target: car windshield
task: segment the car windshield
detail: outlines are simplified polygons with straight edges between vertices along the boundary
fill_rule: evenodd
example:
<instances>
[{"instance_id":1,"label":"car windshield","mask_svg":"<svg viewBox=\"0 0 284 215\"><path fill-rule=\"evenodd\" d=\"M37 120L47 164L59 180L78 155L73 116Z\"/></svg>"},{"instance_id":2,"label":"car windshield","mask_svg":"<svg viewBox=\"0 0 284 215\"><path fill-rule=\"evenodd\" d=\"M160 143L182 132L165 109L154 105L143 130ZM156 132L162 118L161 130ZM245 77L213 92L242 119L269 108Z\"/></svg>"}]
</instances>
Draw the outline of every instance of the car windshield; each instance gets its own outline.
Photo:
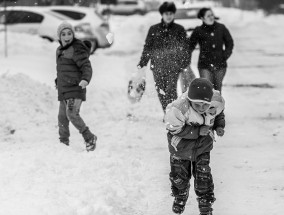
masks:
<instances>
[{"instance_id":1,"label":"car windshield","mask_svg":"<svg viewBox=\"0 0 284 215\"><path fill-rule=\"evenodd\" d=\"M117 4L120 5L136 5L139 3L136 1L118 1Z\"/></svg>"},{"instance_id":2,"label":"car windshield","mask_svg":"<svg viewBox=\"0 0 284 215\"><path fill-rule=\"evenodd\" d=\"M53 9L55 10L51 10L57 13L61 14L70 18L74 20L79 20L83 19L86 15L85 13L77 12L78 11L73 11L61 9Z\"/></svg>"},{"instance_id":3,"label":"car windshield","mask_svg":"<svg viewBox=\"0 0 284 215\"><path fill-rule=\"evenodd\" d=\"M198 8L178 8L176 11L175 15L175 19L195 19L197 18L197 14L199 10Z\"/></svg>"},{"instance_id":4,"label":"car windshield","mask_svg":"<svg viewBox=\"0 0 284 215\"><path fill-rule=\"evenodd\" d=\"M69 17L62 15L61 14L50 11L47 11L46 13L55 17L61 20L66 20L71 19Z\"/></svg>"}]
</instances>

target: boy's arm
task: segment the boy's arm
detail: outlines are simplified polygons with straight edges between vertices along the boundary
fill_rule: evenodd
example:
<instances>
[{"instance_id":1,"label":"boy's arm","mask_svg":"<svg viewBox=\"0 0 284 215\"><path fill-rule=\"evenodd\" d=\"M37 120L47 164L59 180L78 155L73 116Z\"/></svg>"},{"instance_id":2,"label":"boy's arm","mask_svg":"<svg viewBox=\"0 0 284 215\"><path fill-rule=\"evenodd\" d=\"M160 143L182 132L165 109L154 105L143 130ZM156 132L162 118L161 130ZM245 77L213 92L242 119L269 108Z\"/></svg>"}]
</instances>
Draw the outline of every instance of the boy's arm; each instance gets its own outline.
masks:
<instances>
[{"instance_id":1,"label":"boy's arm","mask_svg":"<svg viewBox=\"0 0 284 215\"><path fill-rule=\"evenodd\" d=\"M73 59L78 67L79 67L81 72L82 72L82 77L81 79L86 81L89 83L90 83L92 76L92 69L91 64L89 60L89 51L87 47L86 47L82 44L76 44L77 47L74 48L74 52Z\"/></svg>"},{"instance_id":2,"label":"boy's arm","mask_svg":"<svg viewBox=\"0 0 284 215\"><path fill-rule=\"evenodd\" d=\"M221 113L216 116L214 122L213 126L213 130L216 130L216 128L220 127L224 129L225 127L225 115L223 110Z\"/></svg>"},{"instance_id":3,"label":"boy's arm","mask_svg":"<svg viewBox=\"0 0 284 215\"><path fill-rule=\"evenodd\" d=\"M225 131L224 129L225 125L225 116L223 111L218 115L216 116L213 127L213 130L215 130L217 135L221 137L224 135Z\"/></svg>"},{"instance_id":4,"label":"boy's arm","mask_svg":"<svg viewBox=\"0 0 284 215\"><path fill-rule=\"evenodd\" d=\"M186 124L185 121L185 117L179 109L175 107L170 107L165 116L165 122L167 130L169 130L170 133L176 136L186 139L197 139L199 136L200 126L195 126Z\"/></svg>"},{"instance_id":5,"label":"boy's arm","mask_svg":"<svg viewBox=\"0 0 284 215\"><path fill-rule=\"evenodd\" d=\"M225 116L224 112L225 106L225 101L223 97L222 97L220 92L215 90L212 92L214 92L211 103L212 107L215 107L217 114L215 118L213 126L213 130L216 130L217 127L225 128Z\"/></svg>"}]
</instances>

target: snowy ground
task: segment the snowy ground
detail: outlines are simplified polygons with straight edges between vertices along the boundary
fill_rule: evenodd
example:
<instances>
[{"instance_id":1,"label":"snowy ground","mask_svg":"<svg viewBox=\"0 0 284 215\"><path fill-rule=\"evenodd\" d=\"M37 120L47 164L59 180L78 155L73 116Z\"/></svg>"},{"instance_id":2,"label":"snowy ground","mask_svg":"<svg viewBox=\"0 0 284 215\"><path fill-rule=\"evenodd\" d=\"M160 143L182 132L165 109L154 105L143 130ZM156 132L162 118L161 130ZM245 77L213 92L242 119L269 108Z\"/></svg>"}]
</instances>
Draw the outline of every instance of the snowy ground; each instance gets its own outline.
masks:
<instances>
[{"instance_id":1,"label":"snowy ground","mask_svg":"<svg viewBox=\"0 0 284 215\"><path fill-rule=\"evenodd\" d=\"M0 85L1 100L0 111L0 215L148 215L171 214L172 199L168 180L169 162L165 127L162 122L162 111L153 84L152 74L147 71L147 88L145 96L139 104L131 105L128 101L126 95L128 76L134 70L140 56L146 34L150 25L160 21L160 16L154 12L145 16L111 17L111 22L115 36L115 43L110 49L100 50L91 58L94 71L93 79L88 88L87 102L83 104L81 114L89 126L98 135L98 146L95 152L87 153L84 148L83 140L75 129L71 129L71 147L58 144L57 125L57 112L58 106L56 92L54 88L55 68L55 51L57 44L44 41L34 36L19 34L9 34L8 43L8 58L4 58L4 35L0 32L0 60L1 64ZM218 138L213 151L211 164L215 185L216 202L214 206L214 214L223 215L279 215L283 211L284 195L284 148L283 144L284 132L284 73L283 46L284 16L263 17L261 13L242 12L237 10L216 8L215 12L229 28L235 40L235 47L233 55L230 60L223 93L226 100L226 133L224 137ZM198 214L197 203L192 188L189 200L184 214ZM130 121L125 117L128 112L135 114L136 118ZM193 68L196 72L197 50L193 57Z\"/></svg>"}]
</instances>

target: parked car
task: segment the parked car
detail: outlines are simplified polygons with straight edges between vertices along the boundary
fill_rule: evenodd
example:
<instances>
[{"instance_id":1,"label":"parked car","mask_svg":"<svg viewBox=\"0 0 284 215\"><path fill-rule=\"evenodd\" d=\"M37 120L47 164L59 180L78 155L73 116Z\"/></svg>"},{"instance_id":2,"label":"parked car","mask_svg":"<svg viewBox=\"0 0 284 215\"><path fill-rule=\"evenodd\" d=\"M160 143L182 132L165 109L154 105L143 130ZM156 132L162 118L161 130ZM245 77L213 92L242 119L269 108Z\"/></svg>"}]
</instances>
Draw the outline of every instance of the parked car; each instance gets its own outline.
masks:
<instances>
[{"instance_id":1,"label":"parked car","mask_svg":"<svg viewBox=\"0 0 284 215\"><path fill-rule=\"evenodd\" d=\"M144 1L140 0L117 0L116 4L112 4L106 5L106 4L97 6L99 7L99 11L104 15L108 14L123 15L129 15L138 14L143 15L147 13L147 7Z\"/></svg>"},{"instance_id":2,"label":"parked car","mask_svg":"<svg viewBox=\"0 0 284 215\"><path fill-rule=\"evenodd\" d=\"M92 53L98 48L103 48L110 47L112 43L107 40L107 36L110 32L110 28L109 24L107 20L103 18L103 16L96 11L95 8L84 7L72 6L48 6L47 8L52 12L65 16L72 20L72 23L75 27L76 37L79 39L83 39L91 41L92 45Z\"/></svg>"},{"instance_id":3,"label":"parked car","mask_svg":"<svg viewBox=\"0 0 284 215\"><path fill-rule=\"evenodd\" d=\"M0 30L4 30L4 24L6 23L8 31L26 33L33 34L37 34L43 38L45 38L51 41L56 40L57 36L57 27L63 20L67 20L69 18L58 14L54 13L46 9L35 7L22 7L16 6L14 7L7 7L5 11L4 8L0 8Z\"/></svg>"},{"instance_id":4,"label":"parked car","mask_svg":"<svg viewBox=\"0 0 284 215\"><path fill-rule=\"evenodd\" d=\"M180 7L178 8L177 8L175 16L175 22L183 26L187 32L187 34L188 38L191 34L191 33L195 27L202 24L202 21L196 17L198 12L201 8L197 7Z\"/></svg>"},{"instance_id":5,"label":"parked car","mask_svg":"<svg viewBox=\"0 0 284 215\"><path fill-rule=\"evenodd\" d=\"M274 6L272 10L271 9L271 13L280 14L284 14L284 4L281 4Z\"/></svg>"},{"instance_id":6,"label":"parked car","mask_svg":"<svg viewBox=\"0 0 284 215\"><path fill-rule=\"evenodd\" d=\"M41 7L15 6L13 7L7 7L5 12L4 8L0 8L0 31L4 29L4 23L6 22L7 27L8 31L19 32L33 34L37 34L41 37L52 41L58 40L57 33L57 28L60 23L65 20L69 21L73 25L75 30L75 34L78 39L86 40L90 40L92 42L92 46L91 53L92 53L99 47L109 47L111 44L107 41L106 36L109 32L109 25L102 18L95 14L95 10L90 8L67 7L62 9L67 14L61 13L60 7L56 9L56 7ZM72 18L70 14L73 16L77 15L79 17L74 17ZM94 16L88 15L92 13ZM86 18L89 17L90 21Z\"/></svg>"}]
</instances>

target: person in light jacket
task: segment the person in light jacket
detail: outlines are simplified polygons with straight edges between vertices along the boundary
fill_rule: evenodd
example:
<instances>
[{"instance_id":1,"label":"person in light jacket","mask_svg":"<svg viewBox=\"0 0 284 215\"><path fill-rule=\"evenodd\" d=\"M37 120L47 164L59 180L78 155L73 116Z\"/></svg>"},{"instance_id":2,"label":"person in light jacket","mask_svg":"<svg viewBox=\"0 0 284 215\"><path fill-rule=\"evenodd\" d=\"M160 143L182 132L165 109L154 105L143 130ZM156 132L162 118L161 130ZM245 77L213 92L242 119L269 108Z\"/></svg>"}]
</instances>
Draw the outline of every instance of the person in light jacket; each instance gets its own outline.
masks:
<instances>
[{"instance_id":1,"label":"person in light jacket","mask_svg":"<svg viewBox=\"0 0 284 215\"><path fill-rule=\"evenodd\" d=\"M168 131L168 146L170 154L170 161L171 171L169 175L171 183L172 195L175 197L172 208L173 212L179 214L183 213L188 198L190 185L189 182L192 176L194 177L194 188L199 205L200 215L212 215L212 205L215 200L214 193L214 185L210 166L210 152L213 148L214 132L219 136L223 136L225 127L224 104L224 100L218 91L214 90L212 84L209 80L202 78L196 78L191 83L187 92L167 106L165 117L165 124Z\"/></svg>"}]
</instances>

